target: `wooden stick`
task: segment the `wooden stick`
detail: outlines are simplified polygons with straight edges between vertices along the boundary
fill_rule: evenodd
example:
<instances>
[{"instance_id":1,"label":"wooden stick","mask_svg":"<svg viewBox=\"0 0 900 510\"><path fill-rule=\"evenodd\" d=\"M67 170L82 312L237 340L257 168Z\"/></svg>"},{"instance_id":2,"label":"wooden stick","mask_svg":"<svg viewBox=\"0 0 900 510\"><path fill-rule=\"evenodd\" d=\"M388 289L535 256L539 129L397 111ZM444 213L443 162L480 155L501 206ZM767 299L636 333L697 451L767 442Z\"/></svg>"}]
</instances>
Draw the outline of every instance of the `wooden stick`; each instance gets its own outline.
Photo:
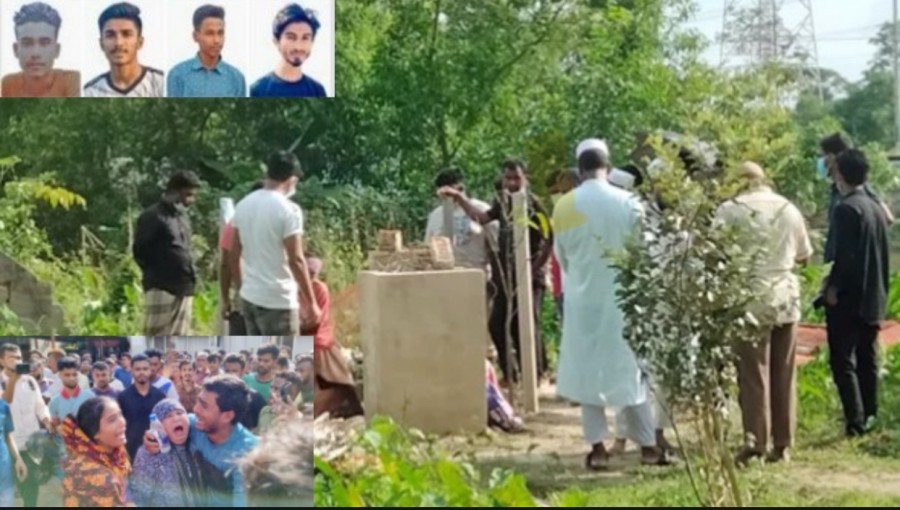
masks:
<instances>
[{"instance_id":1,"label":"wooden stick","mask_svg":"<svg viewBox=\"0 0 900 510\"><path fill-rule=\"evenodd\" d=\"M519 324L520 356L522 368L523 396L523 406L525 411L529 413L538 413L538 387L535 348L531 265L530 249L528 239L528 225L529 217L527 207L527 199L524 190L513 194L513 202L512 217L514 232L515 266L518 320Z\"/></svg>"}]
</instances>

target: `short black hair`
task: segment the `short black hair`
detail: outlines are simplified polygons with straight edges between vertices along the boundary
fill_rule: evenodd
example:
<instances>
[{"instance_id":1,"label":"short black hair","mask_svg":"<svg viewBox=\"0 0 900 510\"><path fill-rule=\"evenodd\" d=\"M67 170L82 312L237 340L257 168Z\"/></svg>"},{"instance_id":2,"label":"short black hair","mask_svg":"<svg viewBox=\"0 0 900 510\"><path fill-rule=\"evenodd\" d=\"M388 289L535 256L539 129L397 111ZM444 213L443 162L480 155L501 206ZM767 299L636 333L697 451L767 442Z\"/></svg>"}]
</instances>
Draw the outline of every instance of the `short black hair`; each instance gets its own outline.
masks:
<instances>
[{"instance_id":1,"label":"short black hair","mask_svg":"<svg viewBox=\"0 0 900 510\"><path fill-rule=\"evenodd\" d=\"M221 361L220 357L218 353L212 353L207 356L207 361L211 363L215 363L217 364Z\"/></svg>"},{"instance_id":2,"label":"short black hair","mask_svg":"<svg viewBox=\"0 0 900 510\"><path fill-rule=\"evenodd\" d=\"M527 166L525 162L520 158L506 158L501 164L501 171L505 172L509 170L520 170L523 174L527 174Z\"/></svg>"},{"instance_id":3,"label":"short black hair","mask_svg":"<svg viewBox=\"0 0 900 510\"><path fill-rule=\"evenodd\" d=\"M597 149L589 149L582 152L578 159L578 164L579 172L583 174L599 170L609 169L610 165L609 155L605 152Z\"/></svg>"},{"instance_id":4,"label":"short black hair","mask_svg":"<svg viewBox=\"0 0 900 510\"><path fill-rule=\"evenodd\" d=\"M167 191L180 191L190 189L196 189L200 188L200 181L196 174L190 171L185 170L177 172L171 176L167 183L166 188Z\"/></svg>"},{"instance_id":5,"label":"short black hair","mask_svg":"<svg viewBox=\"0 0 900 510\"><path fill-rule=\"evenodd\" d=\"M101 371L105 371L109 370L109 368L108 364L102 361L97 361L99 362L95 362L92 366L92 371L97 370Z\"/></svg>"},{"instance_id":6,"label":"short black hair","mask_svg":"<svg viewBox=\"0 0 900 510\"><path fill-rule=\"evenodd\" d=\"M151 358L158 358L162 359L163 357L161 351L152 348L145 351L144 354L148 359Z\"/></svg>"},{"instance_id":7,"label":"short black hair","mask_svg":"<svg viewBox=\"0 0 900 510\"><path fill-rule=\"evenodd\" d=\"M179 369L183 368L185 364L186 365L191 366L193 369L193 364L192 362L185 359L179 362Z\"/></svg>"},{"instance_id":8,"label":"short black hair","mask_svg":"<svg viewBox=\"0 0 900 510\"><path fill-rule=\"evenodd\" d=\"M140 362L148 362L149 364L149 357L145 354L138 354L132 357L132 366Z\"/></svg>"},{"instance_id":9,"label":"short black hair","mask_svg":"<svg viewBox=\"0 0 900 510\"><path fill-rule=\"evenodd\" d=\"M308 9L304 9L296 3L285 6L277 13L273 23L273 35L276 39L280 40L285 29L292 23L303 22L309 24L313 34L314 40L320 26L320 24L314 12Z\"/></svg>"},{"instance_id":10,"label":"short black hair","mask_svg":"<svg viewBox=\"0 0 900 510\"><path fill-rule=\"evenodd\" d=\"M105 24L112 19L126 19L134 22L137 28L138 34L142 34L142 21L140 15L140 8L130 3L124 2L111 5L104 10L99 17L98 22L99 30L102 35Z\"/></svg>"},{"instance_id":11,"label":"short black hair","mask_svg":"<svg viewBox=\"0 0 900 510\"><path fill-rule=\"evenodd\" d=\"M268 354L272 356L273 360L277 360L280 354L279 348L275 345L272 344L259 347L257 351L257 356L260 357L265 354Z\"/></svg>"},{"instance_id":12,"label":"short black hair","mask_svg":"<svg viewBox=\"0 0 900 510\"><path fill-rule=\"evenodd\" d=\"M302 167L297 157L293 153L286 151L277 151L269 155L266 162L268 179L269 178L277 182L283 182L294 176L301 178L303 174Z\"/></svg>"},{"instance_id":13,"label":"short black hair","mask_svg":"<svg viewBox=\"0 0 900 510\"><path fill-rule=\"evenodd\" d=\"M862 151L855 149L849 149L837 155L836 160L838 171L849 185L854 186L860 186L866 182L869 169L869 164L865 155Z\"/></svg>"},{"instance_id":14,"label":"short black hair","mask_svg":"<svg viewBox=\"0 0 900 510\"><path fill-rule=\"evenodd\" d=\"M224 359L224 364L230 364L239 363L242 370L245 368L245 361L240 356L235 354L231 354Z\"/></svg>"},{"instance_id":15,"label":"short black hair","mask_svg":"<svg viewBox=\"0 0 900 510\"><path fill-rule=\"evenodd\" d=\"M820 142L820 147L823 153L827 155L836 155L842 153L850 148L850 144L842 134L838 132L839 133L834 133L823 138Z\"/></svg>"},{"instance_id":16,"label":"short black hair","mask_svg":"<svg viewBox=\"0 0 900 510\"><path fill-rule=\"evenodd\" d=\"M235 414L232 420L232 425L241 421L249 406L250 394L250 390L246 383L235 376L227 374L212 377L203 383L203 390L216 394L216 403L219 408L220 412L234 411Z\"/></svg>"},{"instance_id":17,"label":"short black hair","mask_svg":"<svg viewBox=\"0 0 900 510\"><path fill-rule=\"evenodd\" d=\"M452 186L463 183L463 175L460 169L455 167L451 167L441 170L436 177L434 183L436 188L440 188L446 186Z\"/></svg>"},{"instance_id":18,"label":"short black hair","mask_svg":"<svg viewBox=\"0 0 900 510\"><path fill-rule=\"evenodd\" d=\"M643 176L639 168L635 165L631 164L627 164L619 168L621 170L633 176L634 178L634 187L640 186L643 182Z\"/></svg>"},{"instance_id":19,"label":"short black hair","mask_svg":"<svg viewBox=\"0 0 900 510\"><path fill-rule=\"evenodd\" d=\"M17 32L18 27L27 23L46 23L54 27L56 36L58 36L61 23L61 18L57 10L45 3L41 2L35 2L29 4L23 5L20 9L14 16L14 24Z\"/></svg>"},{"instance_id":20,"label":"short black hair","mask_svg":"<svg viewBox=\"0 0 900 510\"><path fill-rule=\"evenodd\" d=\"M288 369L290 365L290 362L288 357L284 356L279 356L276 361L277 366L284 369Z\"/></svg>"},{"instance_id":21,"label":"short black hair","mask_svg":"<svg viewBox=\"0 0 900 510\"><path fill-rule=\"evenodd\" d=\"M121 361L122 358L127 358L130 360L132 359L132 355L130 353L126 352L121 352L118 357Z\"/></svg>"},{"instance_id":22,"label":"short black hair","mask_svg":"<svg viewBox=\"0 0 900 510\"><path fill-rule=\"evenodd\" d=\"M204 20L208 18L212 18L219 19L224 21L225 17L225 11L223 7L207 4L197 8L193 15L193 25L195 30L199 30Z\"/></svg>"},{"instance_id":23,"label":"short black hair","mask_svg":"<svg viewBox=\"0 0 900 510\"><path fill-rule=\"evenodd\" d=\"M76 359L70 356L68 356L61 359L57 361L57 368L60 372L67 369L72 369L79 370L79 362L76 361Z\"/></svg>"}]
</instances>

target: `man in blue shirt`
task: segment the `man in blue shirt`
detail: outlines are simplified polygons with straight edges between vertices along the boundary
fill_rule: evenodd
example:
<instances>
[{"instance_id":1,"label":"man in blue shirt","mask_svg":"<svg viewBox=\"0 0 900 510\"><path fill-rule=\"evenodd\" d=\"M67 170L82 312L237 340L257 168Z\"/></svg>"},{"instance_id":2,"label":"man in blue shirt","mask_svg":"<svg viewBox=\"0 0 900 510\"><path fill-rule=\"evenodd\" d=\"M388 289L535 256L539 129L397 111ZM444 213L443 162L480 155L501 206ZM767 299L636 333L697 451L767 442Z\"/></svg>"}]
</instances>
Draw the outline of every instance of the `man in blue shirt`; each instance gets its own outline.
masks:
<instances>
[{"instance_id":1,"label":"man in blue shirt","mask_svg":"<svg viewBox=\"0 0 900 510\"><path fill-rule=\"evenodd\" d=\"M238 422L249 407L249 387L234 375L221 375L205 380L193 414L189 415L190 429L189 441L191 450L197 458L207 492L209 507L247 507L247 498L244 480L236 462L257 446L259 439ZM150 454L159 453L159 446L149 432L144 435L143 445Z\"/></svg>"},{"instance_id":2,"label":"man in blue shirt","mask_svg":"<svg viewBox=\"0 0 900 510\"><path fill-rule=\"evenodd\" d=\"M243 74L236 68L223 61L221 55L225 38L225 11L221 6L203 5L196 10L193 16L194 31L192 36L200 49L196 56L173 67L167 77L167 97L246 97L246 84Z\"/></svg>"},{"instance_id":3,"label":"man in blue shirt","mask_svg":"<svg viewBox=\"0 0 900 510\"><path fill-rule=\"evenodd\" d=\"M296 4L289 4L277 14L273 24L274 43L279 51L281 58L275 70L255 82L251 87L250 97L327 97L326 91L320 83L302 72L302 65L309 57L314 40L320 24L312 12L304 9Z\"/></svg>"}]
</instances>

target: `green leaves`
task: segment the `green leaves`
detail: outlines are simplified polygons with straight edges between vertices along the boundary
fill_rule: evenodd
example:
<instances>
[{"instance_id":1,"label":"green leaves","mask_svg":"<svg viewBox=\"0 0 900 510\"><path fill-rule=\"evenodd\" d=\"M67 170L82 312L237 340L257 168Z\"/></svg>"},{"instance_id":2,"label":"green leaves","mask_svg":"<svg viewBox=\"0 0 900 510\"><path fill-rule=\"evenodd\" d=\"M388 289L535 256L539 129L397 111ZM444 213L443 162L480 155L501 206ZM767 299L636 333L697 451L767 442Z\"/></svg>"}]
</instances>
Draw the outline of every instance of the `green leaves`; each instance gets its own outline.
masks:
<instances>
[{"instance_id":1,"label":"green leaves","mask_svg":"<svg viewBox=\"0 0 900 510\"><path fill-rule=\"evenodd\" d=\"M453 460L444 452L438 450L419 434L400 428L389 419L376 416L360 435L356 448L339 459L328 462L318 457L314 460L317 471L315 479L315 507L353 506L384 507L388 506L409 507L533 507L538 505L527 488L525 477L506 470L494 470L485 485L471 464Z\"/></svg>"}]
</instances>

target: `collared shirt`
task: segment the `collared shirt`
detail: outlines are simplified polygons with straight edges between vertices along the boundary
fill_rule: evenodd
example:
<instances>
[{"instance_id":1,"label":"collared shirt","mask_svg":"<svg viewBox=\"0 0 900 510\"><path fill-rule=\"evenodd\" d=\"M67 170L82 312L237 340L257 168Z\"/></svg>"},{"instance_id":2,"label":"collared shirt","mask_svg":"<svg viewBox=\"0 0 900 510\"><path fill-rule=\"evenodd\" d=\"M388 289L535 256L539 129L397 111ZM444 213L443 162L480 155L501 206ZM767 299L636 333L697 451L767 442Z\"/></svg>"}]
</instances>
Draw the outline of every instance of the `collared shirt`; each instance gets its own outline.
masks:
<instances>
[{"instance_id":1,"label":"collared shirt","mask_svg":"<svg viewBox=\"0 0 900 510\"><path fill-rule=\"evenodd\" d=\"M198 55L178 64L171 69L168 75L166 93L168 97L245 97L247 93L244 75L236 68L225 62L220 58L214 67L209 69L204 66Z\"/></svg>"},{"instance_id":2,"label":"collared shirt","mask_svg":"<svg viewBox=\"0 0 900 510\"><path fill-rule=\"evenodd\" d=\"M76 386L75 390L70 392L67 388L63 387L58 395L52 398L49 404L49 411L51 416L57 423L62 421L68 414L76 415L82 403L95 396L91 390L83 391L80 387Z\"/></svg>"},{"instance_id":3,"label":"collared shirt","mask_svg":"<svg viewBox=\"0 0 900 510\"><path fill-rule=\"evenodd\" d=\"M800 288L798 279L792 271L797 260L804 260L810 257L813 251L808 235L805 221L800 211L789 201L766 186L760 186L725 203L720 209L721 217L729 222L742 221L752 221L756 230L766 236L768 243L768 250L759 268L760 282L766 293L763 304L767 310L758 310L765 322L773 321L777 324L787 324L799 321L801 316L800 303ZM764 314L774 314L771 319Z\"/></svg>"}]
</instances>

